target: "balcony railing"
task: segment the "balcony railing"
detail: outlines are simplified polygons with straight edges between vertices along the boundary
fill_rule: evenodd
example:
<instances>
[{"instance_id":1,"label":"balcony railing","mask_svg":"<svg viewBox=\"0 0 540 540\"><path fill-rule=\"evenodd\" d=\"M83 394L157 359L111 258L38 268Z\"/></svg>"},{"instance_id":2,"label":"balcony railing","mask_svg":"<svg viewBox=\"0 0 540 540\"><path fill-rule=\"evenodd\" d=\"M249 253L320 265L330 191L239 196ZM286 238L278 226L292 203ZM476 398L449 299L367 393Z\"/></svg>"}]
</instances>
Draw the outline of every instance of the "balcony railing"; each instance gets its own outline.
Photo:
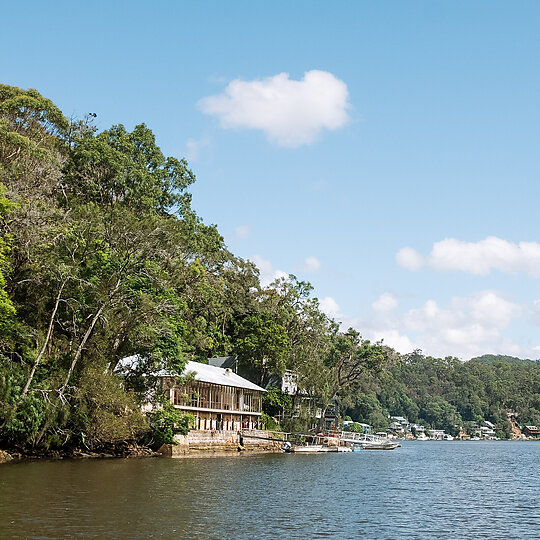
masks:
<instances>
[{"instance_id":1,"label":"balcony railing","mask_svg":"<svg viewBox=\"0 0 540 540\"><path fill-rule=\"evenodd\" d=\"M186 399L186 394L179 389L176 388L171 390L173 393L173 403L178 406L191 407L203 409L224 410L234 412L261 412L261 398L257 396L249 396L251 403L242 403L241 400L239 404L235 399L231 401L230 399L230 395L224 395L222 399L214 399L210 400L200 397L189 397Z\"/></svg>"}]
</instances>

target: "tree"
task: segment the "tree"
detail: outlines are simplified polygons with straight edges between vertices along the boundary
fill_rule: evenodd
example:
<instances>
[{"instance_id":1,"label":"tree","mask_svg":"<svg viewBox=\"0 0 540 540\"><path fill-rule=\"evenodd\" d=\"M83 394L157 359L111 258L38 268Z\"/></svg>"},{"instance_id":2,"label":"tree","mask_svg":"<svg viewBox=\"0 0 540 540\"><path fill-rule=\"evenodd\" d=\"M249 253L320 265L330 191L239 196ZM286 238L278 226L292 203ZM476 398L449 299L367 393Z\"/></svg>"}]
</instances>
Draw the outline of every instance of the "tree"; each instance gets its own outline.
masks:
<instances>
[{"instance_id":1,"label":"tree","mask_svg":"<svg viewBox=\"0 0 540 540\"><path fill-rule=\"evenodd\" d=\"M7 235L0 235L0 341L10 332L10 328L15 314L15 308L5 289L6 283L6 275L10 268L10 264L8 258L11 245L11 238ZM0 224L5 220L9 212L16 206L4 195L6 190L5 186L0 183Z\"/></svg>"},{"instance_id":2,"label":"tree","mask_svg":"<svg viewBox=\"0 0 540 540\"><path fill-rule=\"evenodd\" d=\"M80 200L91 201L106 209L120 204L138 213L147 214L158 213L165 216L173 209L177 215L186 216L191 214L191 195L186 191L188 186L195 181L195 177L188 167L186 161L164 156L155 142L154 133L143 124L139 124L130 134L123 125L117 125L95 136L92 131L84 130L75 139L65 171L64 188L68 198L73 196Z\"/></svg>"},{"instance_id":3,"label":"tree","mask_svg":"<svg viewBox=\"0 0 540 540\"><path fill-rule=\"evenodd\" d=\"M241 361L252 364L258 371L260 375L260 384L263 385L268 374L282 375L286 368L287 361L291 346L290 339L282 325L275 321L269 312L256 315L249 315L240 323L234 351Z\"/></svg>"},{"instance_id":4,"label":"tree","mask_svg":"<svg viewBox=\"0 0 540 540\"><path fill-rule=\"evenodd\" d=\"M263 394L262 401L263 411L270 416L275 417L275 416L289 414L292 409L292 397L287 393L276 387L268 387L267 392Z\"/></svg>"},{"instance_id":5,"label":"tree","mask_svg":"<svg viewBox=\"0 0 540 540\"><path fill-rule=\"evenodd\" d=\"M373 344L367 340L363 340L357 331L351 328L347 332L334 334L328 354L316 367L312 376L311 385L315 388L315 392L322 405L321 422L329 405L338 398L344 401L343 405L352 404L352 397L359 388L364 378L383 369L393 358L393 351L387 348L380 343Z\"/></svg>"}]
</instances>

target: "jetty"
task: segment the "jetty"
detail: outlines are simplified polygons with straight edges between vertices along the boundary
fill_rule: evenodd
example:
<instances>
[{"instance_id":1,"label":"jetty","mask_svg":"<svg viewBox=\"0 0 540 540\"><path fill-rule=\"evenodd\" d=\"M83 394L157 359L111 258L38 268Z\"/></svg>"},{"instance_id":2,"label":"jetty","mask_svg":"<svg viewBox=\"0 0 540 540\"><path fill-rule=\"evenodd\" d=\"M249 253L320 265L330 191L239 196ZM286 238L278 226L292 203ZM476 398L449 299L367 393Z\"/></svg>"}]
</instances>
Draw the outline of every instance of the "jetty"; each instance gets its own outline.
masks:
<instances>
[{"instance_id":1,"label":"jetty","mask_svg":"<svg viewBox=\"0 0 540 540\"><path fill-rule=\"evenodd\" d=\"M364 449L369 450L373 449L390 450L397 448L400 444L381 437L361 433L345 432L293 433L273 431L259 431L255 434L251 431L243 431L240 435L242 441L245 439L259 439L276 442L281 442L283 451L290 452L310 453L319 452L346 452L356 449Z\"/></svg>"}]
</instances>

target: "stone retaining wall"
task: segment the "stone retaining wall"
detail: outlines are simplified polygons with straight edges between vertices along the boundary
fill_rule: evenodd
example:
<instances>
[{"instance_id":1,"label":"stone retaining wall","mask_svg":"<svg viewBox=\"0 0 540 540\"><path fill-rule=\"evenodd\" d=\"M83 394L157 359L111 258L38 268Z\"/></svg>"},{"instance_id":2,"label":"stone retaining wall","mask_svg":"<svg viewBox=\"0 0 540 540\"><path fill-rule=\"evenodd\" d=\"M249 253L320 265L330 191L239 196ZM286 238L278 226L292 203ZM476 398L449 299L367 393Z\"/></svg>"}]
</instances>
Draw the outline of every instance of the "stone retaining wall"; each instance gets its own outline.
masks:
<instances>
[{"instance_id":1,"label":"stone retaining wall","mask_svg":"<svg viewBox=\"0 0 540 540\"><path fill-rule=\"evenodd\" d=\"M242 437L239 432L231 431L205 430L192 430L186 435L176 435L174 440L178 443L174 445L164 445L160 448L159 452L163 455L171 457L179 457L196 454L209 453L235 453L247 451L252 452L281 452L282 443L279 441L271 441L260 438L250 438L248 434L260 437L268 437L267 432L258 430L252 430L248 432L244 432L245 436Z\"/></svg>"}]
</instances>

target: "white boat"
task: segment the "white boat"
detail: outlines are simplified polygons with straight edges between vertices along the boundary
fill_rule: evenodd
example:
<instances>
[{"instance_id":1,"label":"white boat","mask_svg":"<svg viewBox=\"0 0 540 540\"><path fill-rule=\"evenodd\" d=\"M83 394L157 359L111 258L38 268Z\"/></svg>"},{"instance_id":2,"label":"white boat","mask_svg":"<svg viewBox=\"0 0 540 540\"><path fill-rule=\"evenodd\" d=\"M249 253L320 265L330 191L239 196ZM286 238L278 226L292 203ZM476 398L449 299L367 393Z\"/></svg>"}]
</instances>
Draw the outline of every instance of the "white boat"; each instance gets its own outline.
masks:
<instances>
[{"instance_id":1,"label":"white boat","mask_svg":"<svg viewBox=\"0 0 540 540\"><path fill-rule=\"evenodd\" d=\"M401 445L397 442L394 442L387 439L382 439L378 440L362 443L362 448L365 450L392 450Z\"/></svg>"},{"instance_id":2,"label":"white boat","mask_svg":"<svg viewBox=\"0 0 540 540\"><path fill-rule=\"evenodd\" d=\"M397 442L391 441L390 439L378 436L366 435L364 441L360 444L364 450L392 450L401 445Z\"/></svg>"},{"instance_id":3,"label":"white boat","mask_svg":"<svg viewBox=\"0 0 540 540\"><path fill-rule=\"evenodd\" d=\"M297 445L293 445L289 443L284 443L283 448L283 452L306 453L311 453L346 452L350 452L353 450L349 447L341 446L334 446L315 444Z\"/></svg>"},{"instance_id":4,"label":"white boat","mask_svg":"<svg viewBox=\"0 0 540 540\"><path fill-rule=\"evenodd\" d=\"M353 446L353 450L360 448L364 450L392 450L402 445L398 442L392 441L390 439L381 437L376 435L365 434L362 438L355 441L355 449Z\"/></svg>"},{"instance_id":5,"label":"white boat","mask_svg":"<svg viewBox=\"0 0 540 540\"><path fill-rule=\"evenodd\" d=\"M292 452L299 453L309 453L320 452L324 451L322 445L307 445L303 446L297 445L293 445L290 451Z\"/></svg>"}]
</instances>

